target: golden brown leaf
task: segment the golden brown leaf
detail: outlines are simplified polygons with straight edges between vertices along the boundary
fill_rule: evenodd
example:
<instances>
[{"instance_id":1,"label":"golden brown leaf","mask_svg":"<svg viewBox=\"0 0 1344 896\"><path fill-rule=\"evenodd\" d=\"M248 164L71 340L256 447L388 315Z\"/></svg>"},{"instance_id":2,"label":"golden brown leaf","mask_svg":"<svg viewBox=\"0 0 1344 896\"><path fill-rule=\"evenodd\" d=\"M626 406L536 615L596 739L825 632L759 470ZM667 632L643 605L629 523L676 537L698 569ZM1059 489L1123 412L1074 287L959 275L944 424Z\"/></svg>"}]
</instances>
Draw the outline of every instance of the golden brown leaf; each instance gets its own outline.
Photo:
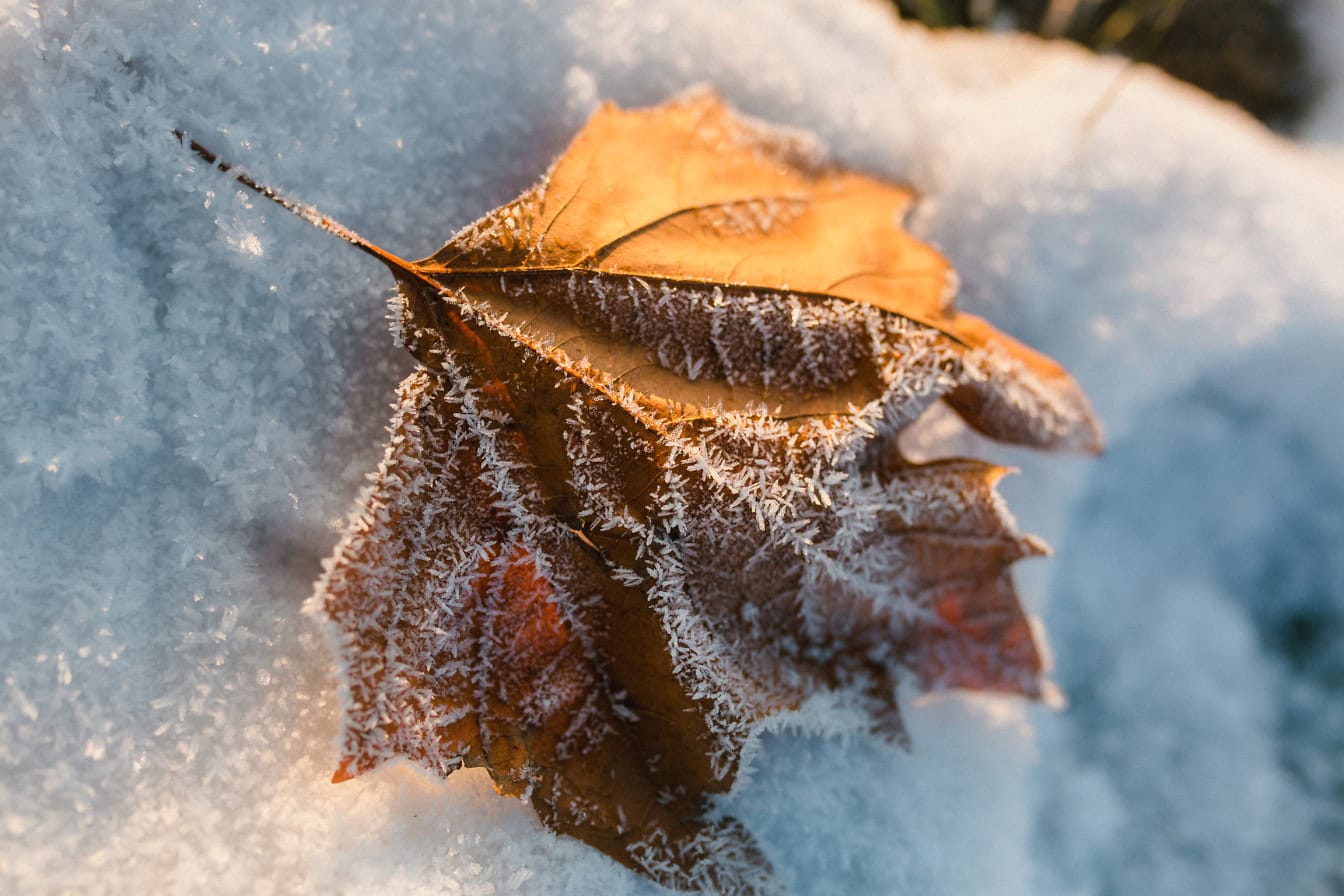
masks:
<instances>
[{"instance_id":1,"label":"golden brown leaf","mask_svg":"<svg viewBox=\"0 0 1344 896\"><path fill-rule=\"evenodd\" d=\"M971 688L1041 696L1042 659L1007 572L1011 563L1044 547L1018 533L993 488L1003 469L967 459L914 464L899 456L896 435L940 397L984 434L1032 446L1097 450L1101 439L1080 390L1059 366L952 306L953 278L946 261L897 226L912 197L904 188L825 164L807 141L741 119L710 93L694 93L645 111L603 106L536 187L462 231L431 257L409 263L241 176L243 181L384 261L397 278L403 314L398 336L423 365L403 384L386 457L356 520L319 582L314 607L331 622L348 692L340 781L402 755L445 776L462 765L486 767L501 792L528 798L544 822L673 887L755 894L772 890L767 862L738 822L713 816L709 797L732 786L745 741L759 720L828 690L871 712L875 728L901 740L897 689Z\"/></svg>"}]
</instances>

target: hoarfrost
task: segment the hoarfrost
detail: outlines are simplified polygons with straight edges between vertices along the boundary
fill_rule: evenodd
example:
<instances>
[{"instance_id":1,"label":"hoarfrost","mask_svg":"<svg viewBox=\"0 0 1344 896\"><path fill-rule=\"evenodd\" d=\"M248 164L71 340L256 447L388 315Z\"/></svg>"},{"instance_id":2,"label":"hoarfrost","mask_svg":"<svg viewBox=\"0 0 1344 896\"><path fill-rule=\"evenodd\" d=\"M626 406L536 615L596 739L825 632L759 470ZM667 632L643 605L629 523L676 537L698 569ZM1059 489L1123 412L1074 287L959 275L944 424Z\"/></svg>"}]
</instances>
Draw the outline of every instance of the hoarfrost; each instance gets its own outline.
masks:
<instances>
[{"instance_id":1,"label":"hoarfrost","mask_svg":"<svg viewBox=\"0 0 1344 896\"><path fill-rule=\"evenodd\" d=\"M922 198L912 228L948 254L963 279L961 303L1065 361L1092 394L1117 446L1107 458L1061 482L1014 454L1026 474L1003 484L1026 528L1047 534L1060 552L1051 572L1023 567L1022 589L1053 631L1070 711L1030 716L1016 703L948 696L904 708L917 750L905 755L859 733L857 716L816 704L752 742L754 774L724 799L797 894L1088 894L1327 892L1340 875L1340 693L1329 676L1339 642L1291 637L1338 615L1339 397L1341 164L1262 133L1252 121L1142 69L1130 73L1104 114L1093 114L1120 71L1117 63L1009 37L938 37L897 25L876 4L674 3L654 11L592 4L287 4L235 3L225 9L133 0L108 5L10 4L0 10L0 259L0 459L0 667L0 887L13 892L101 891L655 893L586 846L548 834L474 769L442 783L393 767L366 786L326 784L340 710L323 640L297 609L382 444L388 394L407 370L375 307L385 273L206 175L166 135L183 126L253 170L391 245L431 251L445 229L518 194L605 96L636 106L708 79L742 108L818 132L846 163L913 182ZM228 249L223 234L255 233L266 254L250 258ZM1336 103L1312 127L1328 146L1342 130ZM1328 59L1342 59L1336 27L1314 29ZM330 23L329 47L299 43L313 22ZM212 639L228 606L238 618L227 641ZM465 576L480 556L433 574ZM72 683L59 683L56 654L64 652Z\"/></svg>"}]
</instances>

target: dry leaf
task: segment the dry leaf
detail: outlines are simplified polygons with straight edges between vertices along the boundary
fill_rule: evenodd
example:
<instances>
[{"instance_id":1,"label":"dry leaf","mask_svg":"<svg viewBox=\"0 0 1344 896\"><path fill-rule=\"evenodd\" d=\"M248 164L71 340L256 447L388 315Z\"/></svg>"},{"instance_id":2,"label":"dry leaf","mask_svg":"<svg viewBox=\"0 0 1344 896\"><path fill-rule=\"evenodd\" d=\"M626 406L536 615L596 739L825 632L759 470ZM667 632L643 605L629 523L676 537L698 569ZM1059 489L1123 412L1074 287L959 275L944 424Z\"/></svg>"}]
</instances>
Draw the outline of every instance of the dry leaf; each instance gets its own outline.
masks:
<instances>
[{"instance_id":1,"label":"dry leaf","mask_svg":"<svg viewBox=\"0 0 1344 896\"><path fill-rule=\"evenodd\" d=\"M951 306L955 280L945 260L898 227L912 196L904 188L825 164L808 140L741 119L709 92L693 93L647 111L602 107L539 184L417 263L400 260L307 208L240 179L387 263L399 283L400 339L423 365L403 383L386 457L352 527L319 581L313 605L331 624L348 698L338 781L402 755L445 776L463 765L486 767L501 792L528 798L543 822L672 887L739 893L773 892L768 864L740 823L712 814L710 795L729 789L755 723L824 691L869 711L877 729L902 739L897 689L970 688L1042 696L1042 658L1008 575L1009 564L1044 547L1019 534L993 488L1003 469L968 459L911 464L898 453L896 435L939 398L988 436L1040 447L1098 450L1100 436L1080 391L1060 366Z\"/></svg>"}]
</instances>

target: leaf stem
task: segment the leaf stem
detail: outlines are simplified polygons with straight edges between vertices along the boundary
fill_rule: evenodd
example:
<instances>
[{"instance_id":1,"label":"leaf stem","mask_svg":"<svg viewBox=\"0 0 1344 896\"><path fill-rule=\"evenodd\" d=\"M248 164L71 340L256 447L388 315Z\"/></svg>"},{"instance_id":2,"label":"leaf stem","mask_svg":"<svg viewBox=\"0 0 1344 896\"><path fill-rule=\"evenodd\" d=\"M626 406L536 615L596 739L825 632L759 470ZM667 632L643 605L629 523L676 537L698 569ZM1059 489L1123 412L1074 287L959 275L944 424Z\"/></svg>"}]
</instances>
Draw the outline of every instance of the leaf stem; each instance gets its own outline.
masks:
<instances>
[{"instance_id":1,"label":"leaf stem","mask_svg":"<svg viewBox=\"0 0 1344 896\"><path fill-rule=\"evenodd\" d=\"M179 142L187 146L212 167L223 173L228 173L239 183L291 212L319 229L335 236L395 269L409 272L415 268L412 264L362 237L349 228L310 205L289 198L272 188L259 183L244 171L226 162L220 160L216 154L186 135L183 131L175 129L173 132Z\"/></svg>"}]
</instances>

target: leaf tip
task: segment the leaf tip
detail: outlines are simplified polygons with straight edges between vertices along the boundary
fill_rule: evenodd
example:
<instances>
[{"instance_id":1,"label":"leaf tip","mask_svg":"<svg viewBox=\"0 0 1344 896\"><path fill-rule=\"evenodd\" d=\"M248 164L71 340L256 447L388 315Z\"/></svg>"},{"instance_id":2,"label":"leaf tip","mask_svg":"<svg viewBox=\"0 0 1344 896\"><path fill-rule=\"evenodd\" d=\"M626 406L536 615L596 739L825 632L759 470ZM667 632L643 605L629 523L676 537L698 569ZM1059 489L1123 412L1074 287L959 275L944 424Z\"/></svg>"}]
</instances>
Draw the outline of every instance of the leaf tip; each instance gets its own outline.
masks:
<instances>
[{"instance_id":1,"label":"leaf tip","mask_svg":"<svg viewBox=\"0 0 1344 896\"><path fill-rule=\"evenodd\" d=\"M1106 449L1106 439L1104 431L1100 423L1094 420L1090 422L1090 438L1085 447L1085 452L1093 456L1098 456L1104 453Z\"/></svg>"},{"instance_id":2,"label":"leaf tip","mask_svg":"<svg viewBox=\"0 0 1344 896\"><path fill-rule=\"evenodd\" d=\"M351 780L358 776L359 770L352 770L354 760L350 757L344 757L330 779L332 784L339 784Z\"/></svg>"}]
</instances>

